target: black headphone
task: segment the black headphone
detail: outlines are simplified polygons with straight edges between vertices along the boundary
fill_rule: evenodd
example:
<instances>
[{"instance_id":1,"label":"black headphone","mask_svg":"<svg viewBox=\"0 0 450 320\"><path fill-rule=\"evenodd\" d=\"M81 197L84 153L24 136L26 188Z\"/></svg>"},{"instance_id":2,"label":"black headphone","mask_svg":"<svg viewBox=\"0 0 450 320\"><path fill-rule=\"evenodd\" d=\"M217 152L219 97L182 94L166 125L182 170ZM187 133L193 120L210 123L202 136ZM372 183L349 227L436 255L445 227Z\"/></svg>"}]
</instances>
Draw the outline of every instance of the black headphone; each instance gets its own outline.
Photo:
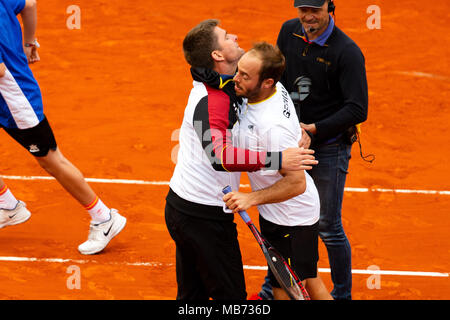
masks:
<instances>
[{"instance_id":1,"label":"black headphone","mask_svg":"<svg viewBox=\"0 0 450 320\"><path fill-rule=\"evenodd\" d=\"M333 1L334 0L329 0L328 5L328 11L329 13L333 13L333 16L336 9L336 7Z\"/></svg>"}]
</instances>

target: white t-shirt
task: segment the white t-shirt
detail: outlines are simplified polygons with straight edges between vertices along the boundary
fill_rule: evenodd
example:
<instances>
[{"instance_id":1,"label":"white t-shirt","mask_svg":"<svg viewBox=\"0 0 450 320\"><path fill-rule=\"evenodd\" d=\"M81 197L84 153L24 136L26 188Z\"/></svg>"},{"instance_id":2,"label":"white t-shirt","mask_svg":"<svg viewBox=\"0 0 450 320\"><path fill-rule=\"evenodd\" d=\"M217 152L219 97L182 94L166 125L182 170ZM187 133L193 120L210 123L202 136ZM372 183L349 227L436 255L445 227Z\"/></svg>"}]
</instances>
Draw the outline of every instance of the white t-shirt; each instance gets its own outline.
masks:
<instances>
[{"instance_id":1,"label":"white t-shirt","mask_svg":"<svg viewBox=\"0 0 450 320\"><path fill-rule=\"evenodd\" d=\"M240 109L239 122L233 127L233 144L237 147L248 149L254 151L282 151L288 148L297 147L301 136L301 130L293 103L287 91L280 82L276 84L276 93L267 99L258 103L253 104L247 103ZM306 191L302 194L281 203L267 204L258 206L259 212L263 218L275 224L288 226L307 225L315 224L319 220L320 212L319 196L313 180L305 170L306 182ZM274 170L262 170L248 174L252 189L254 191L269 187L282 178L281 174Z\"/></svg>"}]
</instances>

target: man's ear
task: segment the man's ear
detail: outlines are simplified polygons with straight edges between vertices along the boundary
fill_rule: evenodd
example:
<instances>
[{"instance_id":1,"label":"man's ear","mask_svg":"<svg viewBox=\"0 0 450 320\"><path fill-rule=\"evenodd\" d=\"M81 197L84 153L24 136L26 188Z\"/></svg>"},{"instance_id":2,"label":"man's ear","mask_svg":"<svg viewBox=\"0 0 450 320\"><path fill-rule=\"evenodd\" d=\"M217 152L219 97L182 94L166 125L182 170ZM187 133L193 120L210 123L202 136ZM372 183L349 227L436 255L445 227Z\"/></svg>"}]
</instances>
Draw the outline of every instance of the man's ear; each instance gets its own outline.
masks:
<instances>
[{"instance_id":1,"label":"man's ear","mask_svg":"<svg viewBox=\"0 0 450 320\"><path fill-rule=\"evenodd\" d=\"M273 87L275 83L274 80L275 79L270 78L266 78L268 79L263 80L262 85L263 88L268 89Z\"/></svg>"},{"instance_id":2,"label":"man's ear","mask_svg":"<svg viewBox=\"0 0 450 320\"><path fill-rule=\"evenodd\" d=\"M211 56L214 61L219 62L224 61L224 58L222 54L219 50L215 50L211 52Z\"/></svg>"}]
</instances>

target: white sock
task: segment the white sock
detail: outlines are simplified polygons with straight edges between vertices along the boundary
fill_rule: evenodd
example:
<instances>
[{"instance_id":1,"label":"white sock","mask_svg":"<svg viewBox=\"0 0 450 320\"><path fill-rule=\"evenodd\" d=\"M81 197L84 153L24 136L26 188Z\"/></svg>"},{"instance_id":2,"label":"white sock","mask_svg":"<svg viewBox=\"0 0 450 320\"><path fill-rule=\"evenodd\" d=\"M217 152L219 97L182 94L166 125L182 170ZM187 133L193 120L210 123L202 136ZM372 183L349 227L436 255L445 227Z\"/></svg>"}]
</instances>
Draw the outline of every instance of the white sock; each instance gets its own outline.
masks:
<instances>
[{"instance_id":1,"label":"white sock","mask_svg":"<svg viewBox=\"0 0 450 320\"><path fill-rule=\"evenodd\" d=\"M11 192L6 185L1 189L0 190L0 209L14 209L17 205L18 201Z\"/></svg>"},{"instance_id":2,"label":"white sock","mask_svg":"<svg viewBox=\"0 0 450 320\"><path fill-rule=\"evenodd\" d=\"M111 216L110 215L110 210L97 196L94 201L89 205L85 207L91 216L91 222L94 224L98 224L109 220Z\"/></svg>"}]
</instances>

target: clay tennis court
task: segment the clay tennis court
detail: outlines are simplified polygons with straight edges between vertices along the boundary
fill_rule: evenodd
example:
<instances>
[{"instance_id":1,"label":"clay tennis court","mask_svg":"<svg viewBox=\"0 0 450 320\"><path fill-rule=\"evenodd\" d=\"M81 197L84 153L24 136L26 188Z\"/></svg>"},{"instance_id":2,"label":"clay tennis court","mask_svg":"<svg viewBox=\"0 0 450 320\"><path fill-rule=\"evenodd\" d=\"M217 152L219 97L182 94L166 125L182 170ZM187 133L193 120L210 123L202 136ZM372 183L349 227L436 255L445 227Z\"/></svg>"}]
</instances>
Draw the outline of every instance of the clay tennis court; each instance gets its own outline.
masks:
<instances>
[{"instance_id":1,"label":"clay tennis court","mask_svg":"<svg viewBox=\"0 0 450 320\"><path fill-rule=\"evenodd\" d=\"M94 256L82 256L76 247L87 239L90 216L53 180L42 180L47 176L28 153L1 130L0 135L0 173L16 196L26 202L33 215L26 224L0 229L0 299L174 299L176 295L175 264L175 247L165 227L164 216L165 197L173 168L172 153L177 144L176 131L180 126L192 81L181 51L181 42L188 30L205 18L218 18L229 32L237 34L242 48L249 49L254 41L264 40L275 43L281 23L297 14L291 0L273 1L266 0L192 1L46 0L38 3L40 53L41 62L31 67L42 89L46 114L52 125L61 151L91 180L91 185L107 205L118 209L129 220L126 228L102 253ZM447 22L450 17L450 3L445 0L433 0L433 6L424 6L422 1L335 0L337 25L358 43L365 55L369 89L369 118L362 128L362 145L364 154L375 154L376 160L371 165L360 158L358 145L354 144L343 208L343 222L352 247L354 299L450 299L450 216L449 124L450 118L450 37ZM258 291L265 275L263 256L247 227L236 217L249 296ZM381 8L381 29L370 30L365 23L370 15L365 11L373 3ZM71 15L65 12L69 5L78 5L81 10L81 29L68 30L66 21ZM332 288L326 251L321 243L319 265L322 277L328 288ZM79 267L81 289L68 289L71 266ZM366 269L373 265L382 273L375 275ZM253 209L249 211L256 222L257 211Z\"/></svg>"}]
</instances>

